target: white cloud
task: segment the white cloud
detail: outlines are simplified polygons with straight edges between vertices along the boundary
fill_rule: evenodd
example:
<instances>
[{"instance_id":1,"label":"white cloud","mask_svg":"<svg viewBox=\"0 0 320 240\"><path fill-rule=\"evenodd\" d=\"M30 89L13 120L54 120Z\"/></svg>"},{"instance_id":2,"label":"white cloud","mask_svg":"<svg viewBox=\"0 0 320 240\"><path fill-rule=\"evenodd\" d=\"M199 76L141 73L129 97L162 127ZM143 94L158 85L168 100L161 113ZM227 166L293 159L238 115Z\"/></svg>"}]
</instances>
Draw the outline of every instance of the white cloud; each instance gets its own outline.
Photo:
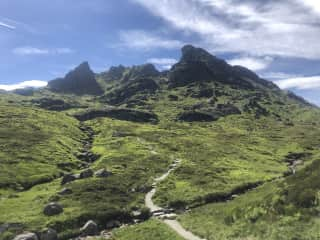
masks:
<instances>
[{"instance_id":1,"label":"white cloud","mask_svg":"<svg viewBox=\"0 0 320 240\"><path fill-rule=\"evenodd\" d=\"M16 29L16 27L12 25L4 23L5 22L0 22L0 27L4 27L12 30Z\"/></svg>"},{"instance_id":2,"label":"white cloud","mask_svg":"<svg viewBox=\"0 0 320 240\"><path fill-rule=\"evenodd\" d=\"M279 80L295 78L302 77L301 75L287 73L281 72L265 72L261 74L260 74L262 78L264 78L270 80Z\"/></svg>"},{"instance_id":3,"label":"white cloud","mask_svg":"<svg viewBox=\"0 0 320 240\"><path fill-rule=\"evenodd\" d=\"M280 88L287 89L291 88L292 89L298 89L302 90L311 89L320 89L320 76L313 76L311 77L303 77L291 78L283 80L280 80L275 82Z\"/></svg>"},{"instance_id":4,"label":"white cloud","mask_svg":"<svg viewBox=\"0 0 320 240\"><path fill-rule=\"evenodd\" d=\"M150 58L152 59L148 59L147 62L154 64L165 65L172 65L178 62L178 60L171 58Z\"/></svg>"},{"instance_id":5,"label":"white cloud","mask_svg":"<svg viewBox=\"0 0 320 240\"><path fill-rule=\"evenodd\" d=\"M136 49L144 50L148 50L157 48L170 49L180 48L183 44L181 41L172 39L167 39L156 34L154 34L141 30L130 30L126 31L121 31L120 34L120 38L121 42L120 46L125 47Z\"/></svg>"},{"instance_id":6,"label":"white cloud","mask_svg":"<svg viewBox=\"0 0 320 240\"><path fill-rule=\"evenodd\" d=\"M232 65L238 65L243 66L251 70L256 71L262 70L267 68L271 63L273 60L272 58L268 57L261 58L249 57L239 57L241 58L237 58L229 60L228 59L228 63Z\"/></svg>"},{"instance_id":7,"label":"white cloud","mask_svg":"<svg viewBox=\"0 0 320 240\"><path fill-rule=\"evenodd\" d=\"M13 91L11 90L21 89L25 88L30 87L38 88L47 86L47 82L39 80L31 80L29 81L25 81L20 83L14 84L0 85L0 89L7 91Z\"/></svg>"},{"instance_id":8,"label":"white cloud","mask_svg":"<svg viewBox=\"0 0 320 240\"><path fill-rule=\"evenodd\" d=\"M51 48L53 49L45 48L39 48L27 46L25 47L20 47L13 49L13 53L17 55L23 55L21 56L30 55L55 55L66 54L70 54L74 52L72 49L68 48Z\"/></svg>"},{"instance_id":9,"label":"white cloud","mask_svg":"<svg viewBox=\"0 0 320 240\"><path fill-rule=\"evenodd\" d=\"M151 63L155 65L161 70L169 70L172 66L173 65L178 62L178 60L171 58L152 58L147 60L148 63Z\"/></svg>"},{"instance_id":10,"label":"white cloud","mask_svg":"<svg viewBox=\"0 0 320 240\"><path fill-rule=\"evenodd\" d=\"M311 59L320 59L320 25L319 27L320 16L316 12L319 6L318 0L285 0L281 1L269 0L264 1L242 0L177 0L173 1L163 0L132 0L149 10L152 14L165 20L170 26L182 31L189 32L200 37L203 46L214 52L236 52L249 54L253 56L275 55L291 57L299 57Z\"/></svg>"}]
</instances>

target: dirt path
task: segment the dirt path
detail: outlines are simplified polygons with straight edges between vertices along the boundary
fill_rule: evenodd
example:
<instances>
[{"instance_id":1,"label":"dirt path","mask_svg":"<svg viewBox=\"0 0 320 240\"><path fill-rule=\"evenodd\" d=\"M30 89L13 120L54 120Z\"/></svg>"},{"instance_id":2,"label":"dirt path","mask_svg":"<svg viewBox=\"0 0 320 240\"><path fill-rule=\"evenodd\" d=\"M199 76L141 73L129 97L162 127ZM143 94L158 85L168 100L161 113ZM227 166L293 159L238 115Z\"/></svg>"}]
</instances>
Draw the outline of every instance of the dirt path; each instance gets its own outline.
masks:
<instances>
[{"instance_id":1,"label":"dirt path","mask_svg":"<svg viewBox=\"0 0 320 240\"><path fill-rule=\"evenodd\" d=\"M171 172L175 170L177 166L180 162L180 160L176 160L170 167L170 169L164 174L160 177L155 179L154 184L153 182L153 187L146 195L145 200L145 204L150 210L153 216L161 220L166 224L179 235L185 239L188 240L206 240L197 236L183 228L180 223L176 220L174 219L178 216L172 212L174 211L170 209L165 209L158 206L152 201L152 199L156 192L156 185L167 178L170 174Z\"/></svg>"}]
</instances>

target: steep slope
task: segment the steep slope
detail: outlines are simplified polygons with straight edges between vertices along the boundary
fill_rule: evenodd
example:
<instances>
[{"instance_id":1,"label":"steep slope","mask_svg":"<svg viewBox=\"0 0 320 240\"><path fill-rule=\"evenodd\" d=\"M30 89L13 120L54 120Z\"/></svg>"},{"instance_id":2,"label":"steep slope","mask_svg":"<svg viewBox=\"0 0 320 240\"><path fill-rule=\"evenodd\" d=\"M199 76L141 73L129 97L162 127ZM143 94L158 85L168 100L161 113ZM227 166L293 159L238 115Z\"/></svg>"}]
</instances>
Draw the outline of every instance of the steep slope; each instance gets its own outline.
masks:
<instances>
[{"instance_id":1,"label":"steep slope","mask_svg":"<svg viewBox=\"0 0 320 240\"><path fill-rule=\"evenodd\" d=\"M37 92L32 96L0 95L0 102L6 105L1 109L1 118L4 124L0 126L0 131L6 134L0 146L1 153L8 151L5 140L10 139L10 152L0 159L11 159L13 164L5 164L10 182L19 180L14 173L23 173L15 166L23 164L34 170L22 180L31 181L49 170L54 174L42 184L38 180L24 189L0 185L0 239L9 239L23 230L38 231L49 226L57 230L61 239L68 239L79 235L79 228L89 220L94 220L102 230L111 225L132 224L146 219L149 215L144 204L144 198L156 178L167 172L178 158L179 163L165 180L157 185L157 191L153 199L156 204L183 214L179 219L187 229L206 239L267 239L271 233L279 239L300 239L300 234L291 233L291 223L312 239L318 232L319 221L315 218L319 214L318 187L318 159L320 155L320 110L295 95L282 91L272 83L261 78L248 69L238 66L231 66L202 49L191 46L184 46L180 61L167 72L159 72L151 65L128 67L118 66L100 74L93 75L86 65L83 77L78 69L57 82L57 90L50 84L48 89ZM114 232L115 239L139 239L150 235L155 240L163 240L162 230L167 238L180 239L174 233L158 222L153 220L130 227L126 227ZM52 200L63 205L63 213L56 216L45 216L42 209ZM110 174L104 178L93 176L78 179L88 167L95 172L105 168ZM97 82L105 89L101 94L86 87L88 83ZM62 175L73 174L76 180L61 186ZM66 170L56 164L61 162L72 162ZM85 138L86 134L79 126L90 131L90 143ZM65 187L72 191L66 195L58 194ZM3 236L1 225L9 226ZM14 134L16 129L23 134L22 138ZM309 224L300 224L305 219L312 219ZM45 164L44 168L37 168L38 163ZM84 84L77 85L73 83L84 80ZM89 160L85 166L81 160ZM95 94L92 96L82 96L82 94ZM142 215L137 220L137 211ZM267 224L269 229L262 229ZM79 108L86 107L85 111Z\"/></svg>"},{"instance_id":2,"label":"steep slope","mask_svg":"<svg viewBox=\"0 0 320 240\"><path fill-rule=\"evenodd\" d=\"M48 84L48 87L51 91L65 93L71 93L79 95L87 94L92 95L98 95L103 93L103 92L100 86L97 82L95 78L95 74L93 72L90 68L88 63L84 62L77 67L72 71L68 73L65 77L50 81Z\"/></svg>"}]
</instances>

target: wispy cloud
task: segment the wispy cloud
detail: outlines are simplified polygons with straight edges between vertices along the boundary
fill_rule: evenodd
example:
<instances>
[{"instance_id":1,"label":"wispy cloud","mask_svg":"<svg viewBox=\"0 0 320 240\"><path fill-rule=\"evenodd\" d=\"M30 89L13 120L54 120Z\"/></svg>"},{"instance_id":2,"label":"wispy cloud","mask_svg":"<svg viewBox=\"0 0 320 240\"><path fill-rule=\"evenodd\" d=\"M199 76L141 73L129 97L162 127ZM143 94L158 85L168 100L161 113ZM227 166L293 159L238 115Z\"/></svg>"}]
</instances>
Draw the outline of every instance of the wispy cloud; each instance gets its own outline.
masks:
<instances>
[{"instance_id":1,"label":"wispy cloud","mask_svg":"<svg viewBox=\"0 0 320 240\"><path fill-rule=\"evenodd\" d=\"M120 33L121 47L126 47L134 49L145 50L155 49L159 48L166 49L171 49L180 48L183 44L181 41L167 38L160 36L156 34L141 30L130 30L126 31L121 31Z\"/></svg>"},{"instance_id":2,"label":"wispy cloud","mask_svg":"<svg viewBox=\"0 0 320 240\"><path fill-rule=\"evenodd\" d=\"M239 0L177 0L173 1L163 0L131 0L146 8L154 15L163 19L172 27L178 30L185 31L195 34L201 39L203 46L215 52L231 52L246 53L253 56L276 55L290 57L300 57L310 59L320 59L320 27L319 4L317 0L287 0L279 1L269 0L265 1Z\"/></svg>"},{"instance_id":3,"label":"wispy cloud","mask_svg":"<svg viewBox=\"0 0 320 240\"><path fill-rule=\"evenodd\" d=\"M2 27L13 30L17 28L16 27L12 25L8 24L4 22L0 22L0 27Z\"/></svg>"},{"instance_id":4,"label":"wispy cloud","mask_svg":"<svg viewBox=\"0 0 320 240\"><path fill-rule=\"evenodd\" d=\"M40 48L27 46L25 47L20 47L13 49L13 53L17 55L23 55L21 56L30 55L52 55L69 54L74 53L74 50L73 50L69 48Z\"/></svg>"},{"instance_id":5,"label":"wispy cloud","mask_svg":"<svg viewBox=\"0 0 320 240\"><path fill-rule=\"evenodd\" d=\"M177 59L169 58L152 58L147 60L148 63L151 63L155 65L161 70L167 70L171 68L172 66L173 65L179 61Z\"/></svg>"},{"instance_id":6,"label":"wispy cloud","mask_svg":"<svg viewBox=\"0 0 320 240\"><path fill-rule=\"evenodd\" d=\"M236 58L229 60L228 61L229 64L234 65L238 65L246 67L250 69L250 70L257 71L265 69L272 63L273 59L270 57L256 58L258 57L239 57L241 58Z\"/></svg>"},{"instance_id":7,"label":"wispy cloud","mask_svg":"<svg viewBox=\"0 0 320 240\"><path fill-rule=\"evenodd\" d=\"M29 87L38 88L47 86L47 82L39 80L31 80L29 81L25 81L20 83L14 84L0 85L0 89L7 91L13 91L11 90L21 89Z\"/></svg>"},{"instance_id":8,"label":"wispy cloud","mask_svg":"<svg viewBox=\"0 0 320 240\"><path fill-rule=\"evenodd\" d=\"M283 80L280 80L275 82L280 88L287 89L297 89L301 90L314 89L320 89L320 76L313 76L311 77L303 77L291 78Z\"/></svg>"}]
</instances>

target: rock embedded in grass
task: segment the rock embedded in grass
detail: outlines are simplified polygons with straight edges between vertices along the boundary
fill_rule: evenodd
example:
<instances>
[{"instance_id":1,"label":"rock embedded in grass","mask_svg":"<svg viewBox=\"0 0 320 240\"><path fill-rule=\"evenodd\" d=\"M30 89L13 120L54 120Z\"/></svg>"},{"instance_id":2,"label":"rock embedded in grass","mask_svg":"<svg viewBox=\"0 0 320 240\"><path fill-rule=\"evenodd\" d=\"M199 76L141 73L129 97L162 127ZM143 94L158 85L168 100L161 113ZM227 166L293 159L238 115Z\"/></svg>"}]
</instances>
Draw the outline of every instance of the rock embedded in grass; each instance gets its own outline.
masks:
<instances>
[{"instance_id":1,"label":"rock embedded in grass","mask_svg":"<svg viewBox=\"0 0 320 240\"><path fill-rule=\"evenodd\" d=\"M91 169L87 169L83 170L80 174L80 179L83 179L92 177L94 173L93 172Z\"/></svg>"},{"instance_id":2,"label":"rock embedded in grass","mask_svg":"<svg viewBox=\"0 0 320 240\"><path fill-rule=\"evenodd\" d=\"M76 180L77 179L75 175L71 174L67 174L63 176L61 183L61 185L63 185Z\"/></svg>"},{"instance_id":3,"label":"rock embedded in grass","mask_svg":"<svg viewBox=\"0 0 320 240\"><path fill-rule=\"evenodd\" d=\"M58 235L56 231L54 229L50 228L48 228L44 229L44 230L40 232L39 236L40 240L56 240L58 239Z\"/></svg>"},{"instance_id":4,"label":"rock embedded in grass","mask_svg":"<svg viewBox=\"0 0 320 240\"><path fill-rule=\"evenodd\" d=\"M63 208L62 207L59 203L52 202L48 204L44 207L43 213L48 216L52 216L60 214L63 212Z\"/></svg>"},{"instance_id":5,"label":"rock embedded in grass","mask_svg":"<svg viewBox=\"0 0 320 240\"><path fill-rule=\"evenodd\" d=\"M94 221L90 220L80 229L82 236L94 236L98 234L98 226Z\"/></svg>"},{"instance_id":6,"label":"rock embedded in grass","mask_svg":"<svg viewBox=\"0 0 320 240\"><path fill-rule=\"evenodd\" d=\"M57 193L60 195L67 195L72 194L72 190L69 188L64 188Z\"/></svg>"},{"instance_id":7,"label":"rock embedded in grass","mask_svg":"<svg viewBox=\"0 0 320 240\"><path fill-rule=\"evenodd\" d=\"M35 233L27 232L16 236L13 240L37 240L39 239Z\"/></svg>"},{"instance_id":8,"label":"rock embedded in grass","mask_svg":"<svg viewBox=\"0 0 320 240\"><path fill-rule=\"evenodd\" d=\"M112 175L112 172L108 171L105 169L99 169L101 170L97 170L94 174L95 176L100 178L104 178L108 177Z\"/></svg>"}]
</instances>

